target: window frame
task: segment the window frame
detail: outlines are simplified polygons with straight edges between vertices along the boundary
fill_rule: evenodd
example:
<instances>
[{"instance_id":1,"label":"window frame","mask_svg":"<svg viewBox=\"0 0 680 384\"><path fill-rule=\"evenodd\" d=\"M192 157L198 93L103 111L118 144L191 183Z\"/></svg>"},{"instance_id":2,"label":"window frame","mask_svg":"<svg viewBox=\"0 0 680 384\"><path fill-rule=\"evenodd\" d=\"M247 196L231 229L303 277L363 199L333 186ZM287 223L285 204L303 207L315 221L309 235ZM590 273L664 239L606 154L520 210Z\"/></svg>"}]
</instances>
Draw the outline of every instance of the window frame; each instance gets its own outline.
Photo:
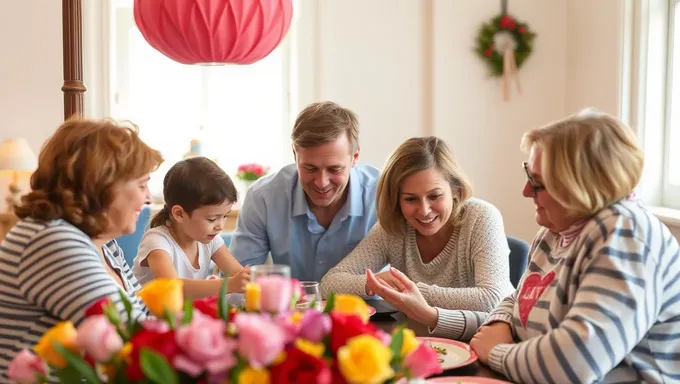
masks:
<instances>
[{"instance_id":1,"label":"window frame","mask_svg":"<svg viewBox=\"0 0 680 384\"><path fill-rule=\"evenodd\" d=\"M672 83L674 80L680 82L680 78L674 79L673 76L674 60L678 59L679 53L674 51L676 33L675 29L680 27L675 25L675 17L676 7L680 7L680 0L667 0L666 39L666 72L665 76L666 84L666 89L664 102L665 108L663 130L664 143L663 154L663 187L661 199L661 205L665 207L676 209L680 209L680 185L673 185L670 181L672 142L671 143L672 131L672 124L671 126L673 112L672 108L673 102L672 98L673 88L680 85ZM675 119L680 120L680 112L676 111ZM675 133L680 136L680 131ZM677 100L675 104L680 104Z\"/></svg>"}]
</instances>

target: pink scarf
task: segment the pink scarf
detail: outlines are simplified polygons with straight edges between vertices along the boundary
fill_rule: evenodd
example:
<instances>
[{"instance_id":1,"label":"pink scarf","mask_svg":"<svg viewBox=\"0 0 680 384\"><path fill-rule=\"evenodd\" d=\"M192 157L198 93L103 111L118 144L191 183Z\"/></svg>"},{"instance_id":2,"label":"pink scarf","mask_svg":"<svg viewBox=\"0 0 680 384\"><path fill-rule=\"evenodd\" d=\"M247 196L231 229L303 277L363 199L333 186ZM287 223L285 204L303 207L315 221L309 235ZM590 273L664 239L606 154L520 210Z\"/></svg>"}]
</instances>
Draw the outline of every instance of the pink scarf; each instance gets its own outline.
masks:
<instances>
[{"instance_id":1,"label":"pink scarf","mask_svg":"<svg viewBox=\"0 0 680 384\"><path fill-rule=\"evenodd\" d=\"M560 246L564 248L570 245L579 235L581 231L590 218L587 219L579 220L566 229L558 233L561 237ZM634 191L632 193L624 198L624 200L631 201L636 201L639 199Z\"/></svg>"}]
</instances>

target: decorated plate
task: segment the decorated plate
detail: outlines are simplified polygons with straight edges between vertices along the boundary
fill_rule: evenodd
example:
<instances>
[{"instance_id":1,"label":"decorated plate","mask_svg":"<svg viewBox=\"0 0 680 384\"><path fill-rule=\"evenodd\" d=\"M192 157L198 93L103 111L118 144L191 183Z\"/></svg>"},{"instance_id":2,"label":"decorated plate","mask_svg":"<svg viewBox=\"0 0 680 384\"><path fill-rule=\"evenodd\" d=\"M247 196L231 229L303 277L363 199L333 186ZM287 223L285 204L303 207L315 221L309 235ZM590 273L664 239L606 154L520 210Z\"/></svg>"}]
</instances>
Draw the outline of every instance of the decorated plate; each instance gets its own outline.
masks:
<instances>
[{"instance_id":1,"label":"decorated plate","mask_svg":"<svg viewBox=\"0 0 680 384\"><path fill-rule=\"evenodd\" d=\"M417 337L419 341L430 345L439 355L440 362L443 370L453 369L465 366L475 362L478 358L477 354L471 349L469 345L458 341L433 337Z\"/></svg>"}]
</instances>

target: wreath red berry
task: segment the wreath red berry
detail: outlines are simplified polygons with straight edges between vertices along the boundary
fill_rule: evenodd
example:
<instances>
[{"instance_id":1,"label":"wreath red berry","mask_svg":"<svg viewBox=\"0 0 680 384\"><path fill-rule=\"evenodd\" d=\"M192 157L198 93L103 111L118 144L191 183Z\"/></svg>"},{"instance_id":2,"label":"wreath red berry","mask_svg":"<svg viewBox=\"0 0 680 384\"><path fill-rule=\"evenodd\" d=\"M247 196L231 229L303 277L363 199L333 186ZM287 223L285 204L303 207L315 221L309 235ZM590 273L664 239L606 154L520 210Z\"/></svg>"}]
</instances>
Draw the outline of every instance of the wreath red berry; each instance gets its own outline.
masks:
<instances>
[{"instance_id":1,"label":"wreath red berry","mask_svg":"<svg viewBox=\"0 0 680 384\"><path fill-rule=\"evenodd\" d=\"M533 49L533 42L536 35L525 22L520 22L509 15L500 15L495 17L490 21L482 25L479 32L476 40L477 42L475 50L481 58L489 65L490 71L492 76L503 76L503 51L496 46L498 40L514 43L514 55L516 63L516 67L520 68L525 61L530 55Z\"/></svg>"}]
</instances>

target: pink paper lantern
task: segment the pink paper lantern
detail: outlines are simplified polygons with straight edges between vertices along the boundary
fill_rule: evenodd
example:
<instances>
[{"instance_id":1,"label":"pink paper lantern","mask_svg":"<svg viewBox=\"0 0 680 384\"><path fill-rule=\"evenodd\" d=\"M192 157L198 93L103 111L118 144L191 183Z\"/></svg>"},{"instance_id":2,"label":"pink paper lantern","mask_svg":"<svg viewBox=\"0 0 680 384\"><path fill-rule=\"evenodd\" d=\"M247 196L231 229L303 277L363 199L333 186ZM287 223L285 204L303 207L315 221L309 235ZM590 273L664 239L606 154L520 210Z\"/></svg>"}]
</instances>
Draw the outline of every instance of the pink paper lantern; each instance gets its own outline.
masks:
<instances>
[{"instance_id":1,"label":"pink paper lantern","mask_svg":"<svg viewBox=\"0 0 680 384\"><path fill-rule=\"evenodd\" d=\"M154 48L174 61L185 64L209 64L216 63L251 64L265 57L278 46L290 27L293 11L292 0L134 0L134 15L137 26L148 43Z\"/></svg>"}]
</instances>

